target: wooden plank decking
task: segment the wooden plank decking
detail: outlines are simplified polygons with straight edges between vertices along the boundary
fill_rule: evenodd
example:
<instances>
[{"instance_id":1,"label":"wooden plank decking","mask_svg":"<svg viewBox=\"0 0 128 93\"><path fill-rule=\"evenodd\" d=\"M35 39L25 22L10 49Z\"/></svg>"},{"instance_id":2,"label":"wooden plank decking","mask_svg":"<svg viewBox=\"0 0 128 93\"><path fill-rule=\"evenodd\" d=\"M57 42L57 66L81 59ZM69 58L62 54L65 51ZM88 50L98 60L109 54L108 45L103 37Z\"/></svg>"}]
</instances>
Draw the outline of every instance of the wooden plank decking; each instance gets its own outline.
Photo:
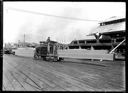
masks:
<instances>
[{"instance_id":1,"label":"wooden plank decking","mask_svg":"<svg viewBox=\"0 0 128 93\"><path fill-rule=\"evenodd\" d=\"M73 63L67 61L61 62L48 62L40 60L34 60L31 58L14 56L12 55L4 55L3 58L3 91L123 91L125 90L125 86L124 85L125 81L124 74L125 76L124 69L125 68L124 64L116 64L114 65L110 63L109 65L107 64L106 66L98 65L87 64Z\"/></svg>"}]
</instances>

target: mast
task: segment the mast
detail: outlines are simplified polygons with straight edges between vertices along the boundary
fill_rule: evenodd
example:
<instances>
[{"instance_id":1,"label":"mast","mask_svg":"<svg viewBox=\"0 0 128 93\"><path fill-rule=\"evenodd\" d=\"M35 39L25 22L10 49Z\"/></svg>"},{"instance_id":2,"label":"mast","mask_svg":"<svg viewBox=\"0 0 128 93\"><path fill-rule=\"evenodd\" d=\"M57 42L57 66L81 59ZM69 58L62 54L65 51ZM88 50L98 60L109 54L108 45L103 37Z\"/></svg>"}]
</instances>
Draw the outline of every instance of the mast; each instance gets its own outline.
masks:
<instances>
[{"instance_id":1,"label":"mast","mask_svg":"<svg viewBox=\"0 0 128 93\"><path fill-rule=\"evenodd\" d=\"M24 35L24 48L25 46L25 33Z\"/></svg>"}]
</instances>

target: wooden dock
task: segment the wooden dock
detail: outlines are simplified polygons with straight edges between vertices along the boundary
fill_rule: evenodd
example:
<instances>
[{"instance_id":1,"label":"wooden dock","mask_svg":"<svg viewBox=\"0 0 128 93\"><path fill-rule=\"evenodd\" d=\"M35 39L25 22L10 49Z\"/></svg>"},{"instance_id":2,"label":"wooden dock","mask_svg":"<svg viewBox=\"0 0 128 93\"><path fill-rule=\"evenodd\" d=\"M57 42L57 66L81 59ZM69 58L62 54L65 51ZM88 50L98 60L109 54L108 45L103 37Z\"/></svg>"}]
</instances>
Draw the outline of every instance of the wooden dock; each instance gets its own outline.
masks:
<instances>
[{"instance_id":1,"label":"wooden dock","mask_svg":"<svg viewBox=\"0 0 128 93\"><path fill-rule=\"evenodd\" d=\"M61 62L48 62L40 60L33 60L33 58L22 57L10 55L4 55L3 58L3 91L125 91L125 72L124 74L125 65L119 62L117 63L119 64L112 65L115 63L104 65L95 65L90 64L87 62L88 63L87 65L84 61L84 64L78 63L74 63L66 61L68 60Z\"/></svg>"}]
</instances>

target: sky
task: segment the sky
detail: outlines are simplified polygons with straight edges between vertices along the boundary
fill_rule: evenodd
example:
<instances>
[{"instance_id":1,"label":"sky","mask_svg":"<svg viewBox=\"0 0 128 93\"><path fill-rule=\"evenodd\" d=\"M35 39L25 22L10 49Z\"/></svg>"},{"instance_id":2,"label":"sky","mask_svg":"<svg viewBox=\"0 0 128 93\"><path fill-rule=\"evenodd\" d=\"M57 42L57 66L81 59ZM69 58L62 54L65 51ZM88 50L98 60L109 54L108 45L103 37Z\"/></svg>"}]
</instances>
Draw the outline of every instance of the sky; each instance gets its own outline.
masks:
<instances>
[{"instance_id":1,"label":"sky","mask_svg":"<svg viewBox=\"0 0 128 93\"><path fill-rule=\"evenodd\" d=\"M18 40L23 41L24 39L24 33L25 35L25 41L28 42L34 42L39 43L39 41L44 41L49 37L53 40L58 42L67 44L71 42L72 40L77 39L85 39L90 37L85 36L88 34L99 25L99 21L103 21L113 16L124 17L125 17L126 13L126 3L124 2L48 2L44 1L32 2L33 1L29 2L21 1L23 2L3 2L3 39L4 43L13 42L18 42ZM86 21L80 20L74 20L63 18L51 16L42 15L41 13L59 16L66 17L82 19L87 19ZM33 13L27 12L23 12L26 11L33 11ZM16 9L24 10L23 11L15 10Z\"/></svg>"}]
</instances>

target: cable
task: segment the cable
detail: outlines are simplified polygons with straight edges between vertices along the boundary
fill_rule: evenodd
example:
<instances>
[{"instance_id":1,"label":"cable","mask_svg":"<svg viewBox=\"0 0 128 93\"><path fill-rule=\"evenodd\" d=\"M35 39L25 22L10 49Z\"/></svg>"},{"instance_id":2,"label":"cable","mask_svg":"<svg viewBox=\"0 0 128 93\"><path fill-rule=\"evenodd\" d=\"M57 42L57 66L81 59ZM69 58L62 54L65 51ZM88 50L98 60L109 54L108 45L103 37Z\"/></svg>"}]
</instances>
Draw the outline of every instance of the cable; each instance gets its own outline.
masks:
<instances>
[{"instance_id":1,"label":"cable","mask_svg":"<svg viewBox=\"0 0 128 93\"><path fill-rule=\"evenodd\" d=\"M17 11L31 13L41 15L48 16L61 18L66 19L76 20L83 21L94 21L101 22L97 20L92 20L84 19L76 18L66 17L54 15L43 13L36 12L27 10L20 9L9 7L9 9Z\"/></svg>"}]
</instances>

